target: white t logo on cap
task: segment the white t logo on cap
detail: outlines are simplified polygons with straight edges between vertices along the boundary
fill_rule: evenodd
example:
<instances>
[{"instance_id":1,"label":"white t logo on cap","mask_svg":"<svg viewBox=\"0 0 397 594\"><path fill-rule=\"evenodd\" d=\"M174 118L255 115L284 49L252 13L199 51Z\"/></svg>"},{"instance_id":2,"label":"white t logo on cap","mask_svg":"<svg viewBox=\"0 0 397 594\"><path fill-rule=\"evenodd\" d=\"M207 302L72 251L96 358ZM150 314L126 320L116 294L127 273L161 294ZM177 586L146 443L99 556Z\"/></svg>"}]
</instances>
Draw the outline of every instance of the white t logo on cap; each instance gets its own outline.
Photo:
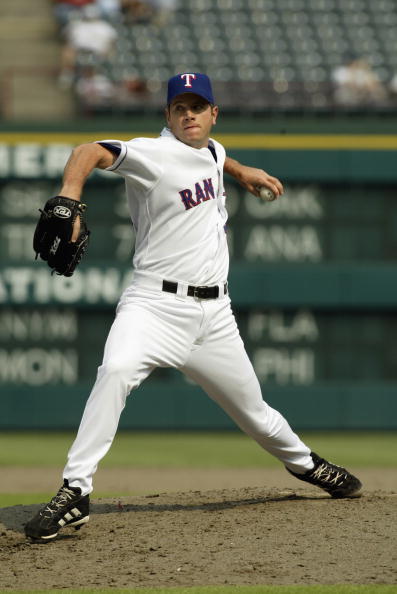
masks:
<instances>
[{"instance_id":1,"label":"white t logo on cap","mask_svg":"<svg viewBox=\"0 0 397 594\"><path fill-rule=\"evenodd\" d=\"M196 77L196 75L191 73L184 73L186 74L182 74L181 77L183 80L185 77L185 87L192 87L191 80L192 77L193 81Z\"/></svg>"}]
</instances>

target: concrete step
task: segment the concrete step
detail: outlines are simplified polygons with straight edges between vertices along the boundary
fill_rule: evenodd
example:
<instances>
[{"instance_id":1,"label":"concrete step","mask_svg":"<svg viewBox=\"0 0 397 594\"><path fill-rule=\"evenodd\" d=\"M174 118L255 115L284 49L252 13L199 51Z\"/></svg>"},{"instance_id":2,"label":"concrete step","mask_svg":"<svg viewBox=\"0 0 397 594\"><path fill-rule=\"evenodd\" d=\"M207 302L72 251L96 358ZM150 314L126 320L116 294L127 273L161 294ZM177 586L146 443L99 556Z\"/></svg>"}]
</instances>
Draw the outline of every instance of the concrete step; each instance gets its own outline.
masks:
<instances>
[{"instance_id":1,"label":"concrete step","mask_svg":"<svg viewBox=\"0 0 397 594\"><path fill-rule=\"evenodd\" d=\"M14 40L18 40L22 46L26 40L40 40L49 37L55 38L57 34L55 22L50 16L46 18L40 15L34 15L36 16L24 17L12 16L0 17L0 38L5 41Z\"/></svg>"},{"instance_id":2,"label":"concrete step","mask_svg":"<svg viewBox=\"0 0 397 594\"><path fill-rule=\"evenodd\" d=\"M31 16L52 16L52 2L49 0L0 0L0 20L6 17L10 17L17 16L25 18Z\"/></svg>"},{"instance_id":3,"label":"concrete step","mask_svg":"<svg viewBox=\"0 0 397 594\"><path fill-rule=\"evenodd\" d=\"M60 55L61 49L57 44L51 43L42 43L38 44L30 43L26 43L23 47L18 44L4 44L0 42L0 67L18 66L19 67L36 67L51 66L55 67L60 65Z\"/></svg>"},{"instance_id":4,"label":"concrete step","mask_svg":"<svg viewBox=\"0 0 397 594\"><path fill-rule=\"evenodd\" d=\"M62 41L59 36L56 22L53 15L53 5L51 0L0 0L0 79L3 89L3 117L9 120L34 121L69 118L73 116L75 106L73 94L60 89L58 85L58 77L60 66L60 57Z\"/></svg>"},{"instance_id":5,"label":"concrete step","mask_svg":"<svg viewBox=\"0 0 397 594\"><path fill-rule=\"evenodd\" d=\"M35 77L35 81L32 85L32 78L20 76L14 79L12 87L12 94L14 98L10 107L7 119L11 120L26 121L33 121L37 120L46 121L65 118L72 117L74 112L74 100L72 94L59 88L57 84L57 78L39 77Z\"/></svg>"}]
</instances>

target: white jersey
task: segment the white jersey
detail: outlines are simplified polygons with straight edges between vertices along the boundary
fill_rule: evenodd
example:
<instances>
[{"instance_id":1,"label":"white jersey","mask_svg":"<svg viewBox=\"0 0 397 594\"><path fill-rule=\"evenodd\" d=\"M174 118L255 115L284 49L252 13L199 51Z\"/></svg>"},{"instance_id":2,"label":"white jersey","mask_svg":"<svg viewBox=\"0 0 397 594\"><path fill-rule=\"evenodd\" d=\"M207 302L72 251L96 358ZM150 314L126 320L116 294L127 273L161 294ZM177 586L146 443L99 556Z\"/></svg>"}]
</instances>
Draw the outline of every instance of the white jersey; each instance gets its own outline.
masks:
<instances>
[{"instance_id":1,"label":"white jersey","mask_svg":"<svg viewBox=\"0 0 397 594\"><path fill-rule=\"evenodd\" d=\"M211 285L225 282L228 274L229 260L226 236L226 223L227 217L223 179L223 168L226 154L223 146L211 138L209 142L217 157L217 162L209 148L195 149L178 140L168 129L164 129L158 138L136 138L126 142L115 140L98 141L118 146L121 151L116 161L108 170L125 177L127 196L131 217L136 233L136 242L133 264L136 271L151 274L163 279L179 281L195 285Z\"/></svg>"},{"instance_id":2,"label":"white jersey","mask_svg":"<svg viewBox=\"0 0 397 594\"><path fill-rule=\"evenodd\" d=\"M121 149L118 158L110 168L125 178L131 217L137 232L134 266L139 273L122 295L105 345L103 361L98 370L97 379L88 400L76 439L69 452L63 475L69 486L79 488L84 497L92 491L92 478L102 457L106 454L114 438L127 397L158 367L178 369L199 386L249 435L262 447L280 459L292 472L303 473L313 468L311 451L292 430L282 415L267 405L262 397L260 385L239 333L227 290L211 291L213 298L201 298L199 292L187 291L187 285L220 285L227 279L228 253L224 226L226 222L225 199L222 179L225 151L217 142L210 140L210 148L195 149L179 141L167 129L157 139L139 138L127 142L103 140ZM178 281L172 291L162 280ZM48 539L56 536L60 526L54 522L54 534L43 538ZM183 398L181 415L190 414ZM177 419L177 402L173 407ZM86 515L79 523L87 521Z\"/></svg>"}]
</instances>

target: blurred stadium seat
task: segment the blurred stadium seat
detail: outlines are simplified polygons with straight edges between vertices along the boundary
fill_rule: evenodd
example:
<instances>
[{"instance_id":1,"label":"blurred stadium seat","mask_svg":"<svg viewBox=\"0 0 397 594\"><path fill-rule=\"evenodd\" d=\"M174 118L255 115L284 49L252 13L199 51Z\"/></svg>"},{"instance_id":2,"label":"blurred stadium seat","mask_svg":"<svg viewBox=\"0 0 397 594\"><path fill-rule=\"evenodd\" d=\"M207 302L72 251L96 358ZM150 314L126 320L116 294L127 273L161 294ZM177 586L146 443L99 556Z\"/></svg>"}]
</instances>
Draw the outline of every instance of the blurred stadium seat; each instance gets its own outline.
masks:
<instances>
[{"instance_id":1,"label":"blurred stadium seat","mask_svg":"<svg viewBox=\"0 0 397 594\"><path fill-rule=\"evenodd\" d=\"M140 109L161 109L163 105L164 87L167 78L179 71L204 71L212 77L218 100L224 110L258 112L269 110L295 111L328 111L337 109L390 111L396 108L396 99L387 89L397 70L397 2L388 0L304 0L179 0L165 22L127 24L121 20L113 24L119 33L116 50L106 64L94 64L97 69L111 79L116 89L123 85L126 79L140 81L141 85L130 85L128 93L115 94L115 99L104 111L127 111ZM364 59L386 90L384 97L378 100L343 106L336 103L334 91L333 73L335 69L353 58ZM103 104L91 105L81 96L80 103L82 111L100 112L104 110ZM90 59L83 55L78 63L82 66Z\"/></svg>"}]
</instances>

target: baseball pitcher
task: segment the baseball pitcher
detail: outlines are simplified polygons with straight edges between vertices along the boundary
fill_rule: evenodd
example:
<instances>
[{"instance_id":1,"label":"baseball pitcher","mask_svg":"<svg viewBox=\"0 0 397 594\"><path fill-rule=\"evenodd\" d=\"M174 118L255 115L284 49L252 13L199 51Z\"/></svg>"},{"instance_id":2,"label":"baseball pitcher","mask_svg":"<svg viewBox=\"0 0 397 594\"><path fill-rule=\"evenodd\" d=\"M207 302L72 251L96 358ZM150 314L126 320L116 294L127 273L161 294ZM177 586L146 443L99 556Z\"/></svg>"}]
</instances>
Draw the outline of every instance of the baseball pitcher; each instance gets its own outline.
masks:
<instances>
[{"instance_id":1,"label":"baseball pitcher","mask_svg":"<svg viewBox=\"0 0 397 594\"><path fill-rule=\"evenodd\" d=\"M89 496L95 471L112 444L127 397L158 367L174 367L193 380L250 436L265 450L277 458L297 478L318 486L337 498L356 495L361 489L360 481L343 468L330 463L316 454L296 435L282 415L263 400L259 383L244 347L231 307L228 286L229 257L226 237L227 203L223 180L225 170L254 195L269 200L284 193L280 181L261 170L244 166L226 156L224 147L209 136L219 114L209 78L202 73L181 73L169 79L165 113L167 125L157 139L138 138L125 142L115 139L106 139L76 147L65 167L63 183L58 196L49 200L42 213L35 236L34 249L57 274L71 275L87 247L89 232L83 219L84 207L81 202L84 183L94 168L106 169L124 178L129 211L136 235L133 282L121 295L114 322L109 333L95 383L86 405L77 436L69 452L63 475L64 482L56 495L25 525L26 536L44 542L54 539L64 525L79 528L89 520Z\"/></svg>"}]
</instances>

